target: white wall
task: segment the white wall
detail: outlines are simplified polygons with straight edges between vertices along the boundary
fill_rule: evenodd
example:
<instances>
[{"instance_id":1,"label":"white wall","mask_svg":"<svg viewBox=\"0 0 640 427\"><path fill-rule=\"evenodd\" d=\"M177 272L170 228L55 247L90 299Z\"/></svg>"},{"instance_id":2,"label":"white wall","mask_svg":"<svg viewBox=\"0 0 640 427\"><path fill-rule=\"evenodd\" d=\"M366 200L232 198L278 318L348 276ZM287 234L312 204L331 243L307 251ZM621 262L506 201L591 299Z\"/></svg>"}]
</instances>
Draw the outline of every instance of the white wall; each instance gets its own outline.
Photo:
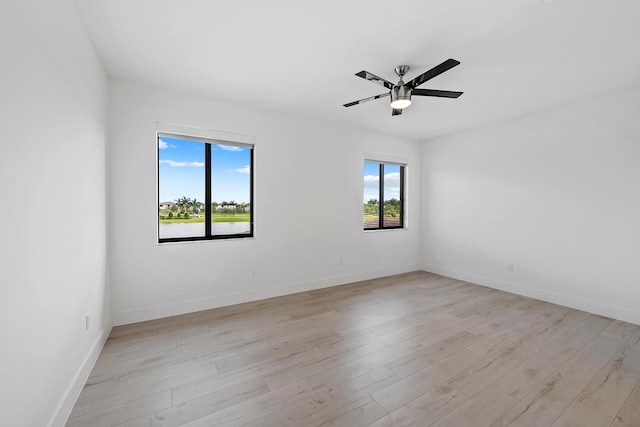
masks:
<instances>
[{"instance_id":1,"label":"white wall","mask_svg":"<svg viewBox=\"0 0 640 427\"><path fill-rule=\"evenodd\" d=\"M611 96L592 99L537 114L426 142L423 146L423 261L425 270L467 280L633 322L640 322L640 193L640 86ZM514 264L513 272L507 271L507 264Z\"/></svg>"},{"instance_id":2,"label":"white wall","mask_svg":"<svg viewBox=\"0 0 640 427\"><path fill-rule=\"evenodd\" d=\"M420 241L420 144L409 141L221 102L196 96L191 96L112 79L110 83L110 159L111 277L114 324L122 324L321 287L418 269L421 264ZM256 136L255 157L255 238L248 239L157 245L156 156L155 121L252 135ZM406 158L408 162L408 230L366 233L362 232L363 164L365 152Z\"/></svg>"},{"instance_id":3,"label":"white wall","mask_svg":"<svg viewBox=\"0 0 640 427\"><path fill-rule=\"evenodd\" d=\"M1 123L0 190L2 219L0 225L0 424L7 426L63 425L110 328L110 309L107 289L105 163L107 96L107 79L73 7L66 1L29 1L8 0L2 2L0 14L0 119ZM85 332L85 313L91 316L91 327Z\"/></svg>"}]
</instances>

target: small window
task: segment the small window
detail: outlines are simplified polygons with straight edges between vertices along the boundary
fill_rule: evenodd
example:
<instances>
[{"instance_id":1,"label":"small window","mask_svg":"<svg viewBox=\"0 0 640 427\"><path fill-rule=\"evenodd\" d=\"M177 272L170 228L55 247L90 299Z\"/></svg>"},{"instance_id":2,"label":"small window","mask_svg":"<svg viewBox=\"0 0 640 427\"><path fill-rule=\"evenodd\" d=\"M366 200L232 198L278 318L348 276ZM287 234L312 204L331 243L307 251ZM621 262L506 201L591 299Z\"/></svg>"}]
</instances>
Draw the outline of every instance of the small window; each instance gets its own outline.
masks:
<instances>
[{"instance_id":1,"label":"small window","mask_svg":"<svg viewBox=\"0 0 640 427\"><path fill-rule=\"evenodd\" d=\"M366 161L364 161L364 199L363 216L364 230L391 229L404 228L404 165Z\"/></svg>"},{"instance_id":2,"label":"small window","mask_svg":"<svg viewBox=\"0 0 640 427\"><path fill-rule=\"evenodd\" d=\"M253 237L253 145L165 133L158 133L157 138L158 166L158 230L159 242L191 241L232 238Z\"/></svg>"}]
</instances>

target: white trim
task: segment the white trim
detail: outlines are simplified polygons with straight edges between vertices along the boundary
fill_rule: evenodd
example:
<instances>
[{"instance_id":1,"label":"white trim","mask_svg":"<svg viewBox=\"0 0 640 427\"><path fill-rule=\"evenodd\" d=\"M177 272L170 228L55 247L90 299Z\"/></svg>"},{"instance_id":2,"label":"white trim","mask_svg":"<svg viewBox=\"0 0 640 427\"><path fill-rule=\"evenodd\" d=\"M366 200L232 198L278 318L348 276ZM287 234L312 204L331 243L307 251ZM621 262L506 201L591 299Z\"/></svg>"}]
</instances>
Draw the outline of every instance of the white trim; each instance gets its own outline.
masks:
<instances>
[{"instance_id":1,"label":"white trim","mask_svg":"<svg viewBox=\"0 0 640 427\"><path fill-rule=\"evenodd\" d=\"M369 234L367 233L386 232L390 232L405 231L409 231L409 227L405 226L401 228L373 229L363 229L363 232Z\"/></svg>"},{"instance_id":2,"label":"white trim","mask_svg":"<svg viewBox=\"0 0 640 427\"><path fill-rule=\"evenodd\" d=\"M172 134L176 136L182 136L196 138L204 138L210 140L215 140L239 143L242 144L251 145L251 146L255 144L256 137L252 135L243 134L209 129L205 129L185 126L160 122L156 122L156 132Z\"/></svg>"},{"instance_id":3,"label":"white trim","mask_svg":"<svg viewBox=\"0 0 640 427\"><path fill-rule=\"evenodd\" d=\"M253 149L254 144L250 144L231 141L227 140L206 138L197 136L180 134L176 133L156 132L158 142L162 139L169 139L184 140L190 142L197 142L214 145L228 147L230 146L237 147Z\"/></svg>"},{"instance_id":4,"label":"white trim","mask_svg":"<svg viewBox=\"0 0 640 427\"><path fill-rule=\"evenodd\" d=\"M77 400L98 358L111 331L111 326L103 329L86 356L61 399L61 400L49 421L48 426L53 427L63 427L66 423Z\"/></svg>"},{"instance_id":5,"label":"white trim","mask_svg":"<svg viewBox=\"0 0 640 427\"><path fill-rule=\"evenodd\" d=\"M408 159L394 156L380 154L370 153L364 152L364 161L367 162L367 161L400 165L404 166L408 164Z\"/></svg>"},{"instance_id":6,"label":"white trim","mask_svg":"<svg viewBox=\"0 0 640 427\"><path fill-rule=\"evenodd\" d=\"M484 276L452 269L445 267L423 264L422 270L456 279L467 281L473 283L540 300L612 318L640 325L640 311L631 310L626 308L611 305L570 295L557 293L525 285Z\"/></svg>"},{"instance_id":7,"label":"white trim","mask_svg":"<svg viewBox=\"0 0 640 427\"><path fill-rule=\"evenodd\" d=\"M158 306L143 308L135 311L113 312L114 326L118 326L133 323L200 311L220 307L243 303L302 292L373 279L420 270L420 264L410 265L359 273L303 282L267 289L262 289L193 300Z\"/></svg>"}]
</instances>

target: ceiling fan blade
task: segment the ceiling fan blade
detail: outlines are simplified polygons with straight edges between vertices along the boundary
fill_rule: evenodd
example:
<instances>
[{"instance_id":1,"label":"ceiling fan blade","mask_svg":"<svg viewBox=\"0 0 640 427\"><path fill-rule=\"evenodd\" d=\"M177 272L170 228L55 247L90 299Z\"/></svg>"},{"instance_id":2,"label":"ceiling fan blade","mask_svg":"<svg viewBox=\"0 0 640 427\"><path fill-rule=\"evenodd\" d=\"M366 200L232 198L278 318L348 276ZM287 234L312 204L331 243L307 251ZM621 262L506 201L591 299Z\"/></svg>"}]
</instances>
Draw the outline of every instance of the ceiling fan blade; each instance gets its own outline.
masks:
<instances>
[{"instance_id":1,"label":"ceiling fan blade","mask_svg":"<svg viewBox=\"0 0 640 427\"><path fill-rule=\"evenodd\" d=\"M462 92L427 89L413 89L411 93L413 94L411 95L426 96L438 97L453 98L457 98L464 93Z\"/></svg>"},{"instance_id":2,"label":"ceiling fan blade","mask_svg":"<svg viewBox=\"0 0 640 427\"><path fill-rule=\"evenodd\" d=\"M403 111L403 109L392 109L392 116L401 115Z\"/></svg>"},{"instance_id":3,"label":"ceiling fan blade","mask_svg":"<svg viewBox=\"0 0 640 427\"><path fill-rule=\"evenodd\" d=\"M384 97L386 97L390 95L390 93L386 92L388 93L385 93L370 97L344 104L344 107L348 107L366 102Z\"/></svg>"},{"instance_id":4,"label":"ceiling fan blade","mask_svg":"<svg viewBox=\"0 0 640 427\"><path fill-rule=\"evenodd\" d=\"M413 89L431 79L456 66L460 64L460 62L453 59L449 59L429 70L415 78L405 85Z\"/></svg>"},{"instance_id":5,"label":"ceiling fan blade","mask_svg":"<svg viewBox=\"0 0 640 427\"><path fill-rule=\"evenodd\" d=\"M360 72L355 74L357 76L369 81L371 81L378 84L383 86L389 89L392 89L394 85L390 82L384 79L373 74L363 70L363 71Z\"/></svg>"}]
</instances>

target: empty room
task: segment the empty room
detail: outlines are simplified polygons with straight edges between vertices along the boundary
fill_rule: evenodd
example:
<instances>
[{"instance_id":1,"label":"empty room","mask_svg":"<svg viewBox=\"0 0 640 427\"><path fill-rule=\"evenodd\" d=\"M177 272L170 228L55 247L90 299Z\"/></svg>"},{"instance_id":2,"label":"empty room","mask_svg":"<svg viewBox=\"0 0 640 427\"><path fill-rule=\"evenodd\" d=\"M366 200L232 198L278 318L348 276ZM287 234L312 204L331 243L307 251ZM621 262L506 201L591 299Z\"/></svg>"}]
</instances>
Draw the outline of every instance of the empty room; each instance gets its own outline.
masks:
<instances>
[{"instance_id":1,"label":"empty room","mask_svg":"<svg viewBox=\"0 0 640 427\"><path fill-rule=\"evenodd\" d=\"M0 104L3 135L0 174L3 217L0 244L0 425L9 427L192 426L521 426L640 427L640 3L636 0L343 1L49 0L3 0L0 5Z\"/></svg>"}]
</instances>

